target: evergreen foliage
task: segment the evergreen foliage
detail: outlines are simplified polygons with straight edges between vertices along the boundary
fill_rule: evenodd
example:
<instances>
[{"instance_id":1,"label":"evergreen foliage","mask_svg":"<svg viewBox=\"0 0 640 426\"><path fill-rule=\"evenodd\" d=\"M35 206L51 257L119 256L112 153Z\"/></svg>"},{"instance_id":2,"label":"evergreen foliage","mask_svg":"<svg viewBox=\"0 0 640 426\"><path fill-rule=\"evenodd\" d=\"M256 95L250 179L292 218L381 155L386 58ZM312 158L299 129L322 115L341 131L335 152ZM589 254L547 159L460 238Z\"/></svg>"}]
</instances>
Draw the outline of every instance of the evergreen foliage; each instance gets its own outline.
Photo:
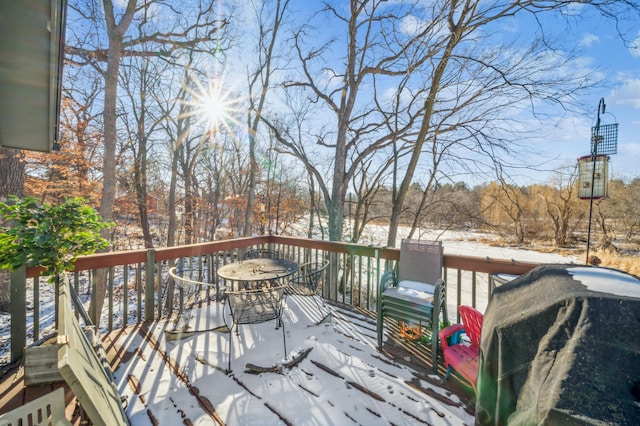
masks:
<instances>
[{"instance_id":1,"label":"evergreen foliage","mask_svg":"<svg viewBox=\"0 0 640 426\"><path fill-rule=\"evenodd\" d=\"M0 215L3 224L0 228L0 268L14 270L22 265L43 267L43 275L51 275L50 281L68 270L73 270L73 263L79 255L90 254L109 245L108 241L100 236L100 230L112 225L103 221L96 211L85 203L81 197L69 198L58 204L39 203L36 198L28 197L22 199L11 196L6 203L0 202Z\"/></svg>"}]
</instances>

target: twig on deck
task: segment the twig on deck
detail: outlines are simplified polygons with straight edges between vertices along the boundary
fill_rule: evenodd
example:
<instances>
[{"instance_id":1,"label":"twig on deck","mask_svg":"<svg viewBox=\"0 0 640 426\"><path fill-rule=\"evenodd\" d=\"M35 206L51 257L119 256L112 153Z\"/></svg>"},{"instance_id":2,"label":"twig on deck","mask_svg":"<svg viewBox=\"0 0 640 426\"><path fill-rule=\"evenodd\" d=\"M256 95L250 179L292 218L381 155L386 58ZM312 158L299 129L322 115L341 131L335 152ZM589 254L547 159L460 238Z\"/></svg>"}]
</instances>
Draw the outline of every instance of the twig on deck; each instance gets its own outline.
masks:
<instances>
[{"instance_id":1,"label":"twig on deck","mask_svg":"<svg viewBox=\"0 0 640 426\"><path fill-rule=\"evenodd\" d=\"M310 352L311 352L312 348L307 348L301 352L290 361L285 363L276 365L269 367L262 367L251 363L247 363L245 367L245 373L255 374L268 373L268 372L277 373L281 374L284 367L285 368L290 369L296 366L303 360L307 357Z\"/></svg>"},{"instance_id":2,"label":"twig on deck","mask_svg":"<svg viewBox=\"0 0 640 426\"><path fill-rule=\"evenodd\" d=\"M198 354L195 357L196 361L200 362L201 364L206 365L222 372L226 374L228 374L227 373L226 369L224 369L207 361L202 355Z\"/></svg>"},{"instance_id":3,"label":"twig on deck","mask_svg":"<svg viewBox=\"0 0 640 426\"><path fill-rule=\"evenodd\" d=\"M164 330L166 341L171 341L180 340L184 338L190 337L198 333L211 332L229 333L230 331L226 325L221 325L223 326L219 326L207 329L199 330L189 330L187 325L181 329L173 330Z\"/></svg>"}]
</instances>

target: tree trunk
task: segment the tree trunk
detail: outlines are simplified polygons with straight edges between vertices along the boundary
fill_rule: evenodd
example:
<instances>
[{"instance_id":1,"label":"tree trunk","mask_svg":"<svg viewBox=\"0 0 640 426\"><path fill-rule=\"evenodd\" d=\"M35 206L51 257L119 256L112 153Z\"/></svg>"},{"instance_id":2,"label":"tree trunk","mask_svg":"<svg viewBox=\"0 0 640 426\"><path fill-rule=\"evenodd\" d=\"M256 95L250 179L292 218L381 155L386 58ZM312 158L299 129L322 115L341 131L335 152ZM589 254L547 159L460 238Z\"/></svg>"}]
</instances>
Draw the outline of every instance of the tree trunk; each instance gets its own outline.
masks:
<instances>
[{"instance_id":1,"label":"tree trunk","mask_svg":"<svg viewBox=\"0 0 640 426\"><path fill-rule=\"evenodd\" d=\"M0 147L0 201L5 201L10 194L22 198L24 197L24 164L22 160L24 156L23 152L21 151L8 148ZM10 275L9 271L0 271L0 311L6 311L10 303Z\"/></svg>"},{"instance_id":2,"label":"tree trunk","mask_svg":"<svg viewBox=\"0 0 640 426\"><path fill-rule=\"evenodd\" d=\"M346 195L346 172L345 174L347 150L346 146L347 130L346 113L342 113L339 117L338 134L336 139L335 160L333 175L332 194L328 204L329 222L329 237L331 241L342 241L342 237L344 225L344 202ZM340 109L344 111L344 107Z\"/></svg>"},{"instance_id":3,"label":"tree trunk","mask_svg":"<svg viewBox=\"0 0 640 426\"><path fill-rule=\"evenodd\" d=\"M8 148L0 147L0 200L5 201L10 194L22 198L24 197L24 172L25 172L23 159L24 155L22 151Z\"/></svg>"},{"instance_id":4,"label":"tree trunk","mask_svg":"<svg viewBox=\"0 0 640 426\"><path fill-rule=\"evenodd\" d=\"M129 0L126 12L122 15L120 23L116 26L112 0L103 0L105 15L109 37L109 46L107 54L107 66L103 76L105 80L105 94L103 115L104 119L103 187L101 201L98 212L105 221L112 221L116 186L116 148L117 138L116 115L118 80L122 50L122 43L123 37L131 22L135 10L136 0ZM106 283L106 270L99 270L96 277L95 295L89 308L89 313L93 321L98 325L105 299ZM106 228L101 231L102 238L110 239L110 230Z\"/></svg>"},{"instance_id":5,"label":"tree trunk","mask_svg":"<svg viewBox=\"0 0 640 426\"><path fill-rule=\"evenodd\" d=\"M247 237L252 235L251 229L252 227L253 207L255 202L255 191L256 183L257 165L255 153L255 147L256 145L255 140L256 130L253 128L249 128L249 160L250 164L249 171L249 182L247 202L244 219L243 236Z\"/></svg>"},{"instance_id":6,"label":"tree trunk","mask_svg":"<svg viewBox=\"0 0 640 426\"><path fill-rule=\"evenodd\" d=\"M147 156L148 146L148 138L145 131L147 111L146 105L147 78L144 72L140 83L144 85L140 95L141 97L139 118L137 122L137 130L136 134L138 143L137 151L134 162L134 173L135 187L139 218L141 228L143 233L145 248L153 248L153 242L150 230L149 222L147 201L148 197L147 186L147 170L148 160Z\"/></svg>"},{"instance_id":7,"label":"tree trunk","mask_svg":"<svg viewBox=\"0 0 640 426\"><path fill-rule=\"evenodd\" d=\"M429 90L429 94L425 100L424 111L421 125L405 175L393 201L391 218L387 245L395 248L400 215L406 195L412 182L421 152L428 135L437 95L440 90L440 84L454 49L461 40L464 27L462 24L472 9L467 3L459 13L457 25L453 23L454 10L450 13L449 29L450 33L446 48L442 53L440 60L433 73ZM434 168L431 175L435 175L436 171ZM451 7L455 10L455 5Z\"/></svg>"},{"instance_id":8,"label":"tree trunk","mask_svg":"<svg viewBox=\"0 0 640 426\"><path fill-rule=\"evenodd\" d=\"M177 177L179 155L177 147L180 142L176 142L172 153L171 174L168 201L168 218L167 241L167 246L170 247L175 246L176 242L175 240L176 228L176 199ZM168 309L173 306L174 299L173 295L174 291L174 283L170 280L167 294L167 298L165 306Z\"/></svg>"}]
</instances>

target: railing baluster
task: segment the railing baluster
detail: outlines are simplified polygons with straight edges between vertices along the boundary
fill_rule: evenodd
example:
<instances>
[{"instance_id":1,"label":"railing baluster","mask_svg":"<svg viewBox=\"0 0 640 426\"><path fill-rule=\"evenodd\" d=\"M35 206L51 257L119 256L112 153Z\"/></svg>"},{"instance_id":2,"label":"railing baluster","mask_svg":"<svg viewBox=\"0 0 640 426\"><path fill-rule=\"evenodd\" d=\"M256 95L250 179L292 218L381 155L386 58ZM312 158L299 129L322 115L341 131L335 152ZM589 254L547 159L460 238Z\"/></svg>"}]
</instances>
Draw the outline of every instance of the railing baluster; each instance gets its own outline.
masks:
<instances>
[{"instance_id":1,"label":"railing baluster","mask_svg":"<svg viewBox=\"0 0 640 426\"><path fill-rule=\"evenodd\" d=\"M74 283L74 289L76 293L76 295L80 296L79 287L79 271L74 271L73 277ZM79 311L77 308L75 311L75 315L76 319L79 319Z\"/></svg>"},{"instance_id":2,"label":"railing baluster","mask_svg":"<svg viewBox=\"0 0 640 426\"><path fill-rule=\"evenodd\" d=\"M123 304L122 308L123 316L122 321L123 319L123 325L125 328L128 324L128 301L129 297L128 288L128 280L129 264L123 266L123 298L122 302Z\"/></svg>"},{"instance_id":3,"label":"railing baluster","mask_svg":"<svg viewBox=\"0 0 640 426\"><path fill-rule=\"evenodd\" d=\"M461 286L462 278L462 270L458 269L457 272L457 297L456 304L458 307L461 303L462 297L462 284ZM456 322L460 323L460 318L459 313L456 309Z\"/></svg>"},{"instance_id":4,"label":"railing baluster","mask_svg":"<svg viewBox=\"0 0 640 426\"><path fill-rule=\"evenodd\" d=\"M108 270L108 330L109 332L113 330L114 302L113 304L114 282L114 268L110 267Z\"/></svg>"},{"instance_id":5,"label":"railing baluster","mask_svg":"<svg viewBox=\"0 0 640 426\"><path fill-rule=\"evenodd\" d=\"M269 235L211 242L186 246L107 253L77 258L74 273L75 285L79 295L81 287L80 273L87 271L87 287L84 292L89 291L93 302L96 296L95 285L98 268L108 268L108 289L109 293L108 324L110 330L118 321L119 312L114 312L113 299L116 295L116 273L122 273L122 316L121 324L128 325L129 278L134 276L133 271L129 272L135 263L135 287L137 310L136 322L158 319L170 315L175 306L171 306L164 310L168 288L163 277L166 261L188 261L195 275L195 256L199 259L197 271L199 277L216 283L216 291L222 282L217 276L217 269L220 265L239 260L241 253L252 247L275 247L286 257L301 263L329 260L330 264L322 284L322 297L368 309L377 309L378 285L384 270L395 267L399 256L399 250L346 243ZM447 303L459 305L463 300L462 290L467 294L463 302L481 306L485 301L484 293L478 293L478 282L487 277L487 301L491 293L490 274L501 273L522 274L533 268L537 264L516 262L504 260L445 255L443 275L449 286L456 285L456 295L446 295ZM12 357L21 352L26 344L26 318L24 310L26 295L26 280L33 277L34 325L34 339L41 337L40 294L37 268L27 268L22 277L12 274L11 349ZM23 309L13 309L15 304ZM467 291L472 294L469 302ZM347 290L352 291L348 297Z\"/></svg>"},{"instance_id":6,"label":"railing baluster","mask_svg":"<svg viewBox=\"0 0 640 426\"><path fill-rule=\"evenodd\" d=\"M91 277L89 285L90 293L91 296L90 305L95 307L97 302L96 301L97 294L96 287L96 275L98 272L97 270L93 270L89 277ZM99 327L99 322L100 318L96 318L95 308L92 312L89 312L90 317L98 329Z\"/></svg>"},{"instance_id":7,"label":"railing baluster","mask_svg":"<svg viewBox=\"0 0 640 426\"><path fill-rule=\"evenodd\" d=\"M156 294L157 300L157 315L156 319L161 319L163 315L162 314L163 305L162 301L163 299L162 295L163 291L162 268L162 262L156 262L153 269L154 279L154 287L158 293Z\"/></svg>"},{"instance_id":8,"label":"railing baluster","mask_svg":"<svg viewBox=\"0 0 640 426\"><path fill-rule=\"evenodd\" d=\"M477 274L476 276L476 271L472 271L472 306L475 308L477 304L476 301L476 280Z\"/></svg>"},{"instance_id":9,"label":"railing baluster","mask_svg":"<svg viewBox=\"0 0 640 426\"><path fill-rule=\"evenodd\" d=\"M16 361L22 357L26 343L26 290L26 268L22 266L11 272L11 303L10 307L11 317L11 362Z\"/></svg>"},{"instance_id":10,"label":"railing baluster","mask_svg":"<svg viewBox=\"0 0 640 426\"><path fill-rule=\"evenodd\" d=\"M443 267L443 273L442 277L445 282L445 287L448 283L448 280L449 268L445 267ZM447 306L450 298L451 297L447 288L444 295L444 300L445 306ZM451 311L450 313L448 308L447 310L448 314L449 317L451 315Z\"/></svg>"},{"instance_id":11,"label":"railing baluster","mask_svg":"<svg viewBox=\"0 0 640 426\"><path fill-rule=\"evenodd\" d=\"M33 279L33 337L34 341L38 341L40 337L40 281L38 276Z\"/></svg>"},{"instance_id":12,"label":"railing baluster","mask_svg":"<svg viewBox=\"0 0 640 426\"><path fill-rule=\"evenodd\" d=\"M144 301L145 319L147 321L152 321L154 314L154 299L155 265L155 252L152 250L147 250L147 258L145 266L145 303Z\"/></svg>"},{"instance_id":13,"label":"railing baluster","mask_svg":"<svg viewBox=\"0 0 640 426\"><path fill-rule=\"evenodd\" d=\"M137 322L141 322L142 320L142 265L139 263L137 263L136 270L136 277L137 311Z\"/></svg>"},{"instance_id":14,"label":"railing baluster","mask_svg":"<svg viewBox=\"0 0 640 426\"><path fill-rule=\"evenodd\" d=\"M347 263L347 257L346 253L342 253L342 262L338 264L343 265L340 286L339 290L341 291L341 302L345 304L346 296L346 285Z\"/></svg>"}]
</instances>

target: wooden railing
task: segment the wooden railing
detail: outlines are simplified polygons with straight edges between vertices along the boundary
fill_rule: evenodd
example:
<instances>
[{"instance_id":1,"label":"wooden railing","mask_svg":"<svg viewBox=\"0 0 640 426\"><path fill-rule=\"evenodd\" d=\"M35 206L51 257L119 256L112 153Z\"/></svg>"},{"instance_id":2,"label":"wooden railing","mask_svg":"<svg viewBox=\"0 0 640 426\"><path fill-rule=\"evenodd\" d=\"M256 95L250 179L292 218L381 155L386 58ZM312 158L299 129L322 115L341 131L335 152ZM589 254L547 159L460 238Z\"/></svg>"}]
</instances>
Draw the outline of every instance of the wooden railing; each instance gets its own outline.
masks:
<instances>
[{"instance_id":1,"label":"wooden railing","mask_svg":"<svg viewBox=\"0 0 640 426\"><path fill-rule=\"evenodd\" d=\"M138 322L157 320L169 316L181 307L183 302L179 288L172 283L168 276L168 269L175 264L199 280L224 285L224 281L217 276L217 268L224 264L238 260L246 250L257 246L277 250L280 255L300 263L328 259L330 264L322 286L322 294L325 298L374 311L376 307L376 291L381 275L387 270L394 267L399 257L399 249L299 238L275 236L259 236L183 246L88 255L78 258L69 280L85 303L95 296L96 279L106 283L106 298L101 318L91 318L100 329L108 331ZM491 292L491 274L503 273L518 275L527 272L538 264L494 259L449 255L445 254L443 274L446 283L450 320L456 320L458 304L468 304L484 310ZM24 346L38 341L49 331L53 330L52 314L42 318L43 304L40 294L49 285L39 276L40 270L36 268L24 268L12 273L11 348L11 361L21 359ZM27 323L26 299L32 295L33 304L30 308L33 319Z\"/></svg>"}]
</instances>

